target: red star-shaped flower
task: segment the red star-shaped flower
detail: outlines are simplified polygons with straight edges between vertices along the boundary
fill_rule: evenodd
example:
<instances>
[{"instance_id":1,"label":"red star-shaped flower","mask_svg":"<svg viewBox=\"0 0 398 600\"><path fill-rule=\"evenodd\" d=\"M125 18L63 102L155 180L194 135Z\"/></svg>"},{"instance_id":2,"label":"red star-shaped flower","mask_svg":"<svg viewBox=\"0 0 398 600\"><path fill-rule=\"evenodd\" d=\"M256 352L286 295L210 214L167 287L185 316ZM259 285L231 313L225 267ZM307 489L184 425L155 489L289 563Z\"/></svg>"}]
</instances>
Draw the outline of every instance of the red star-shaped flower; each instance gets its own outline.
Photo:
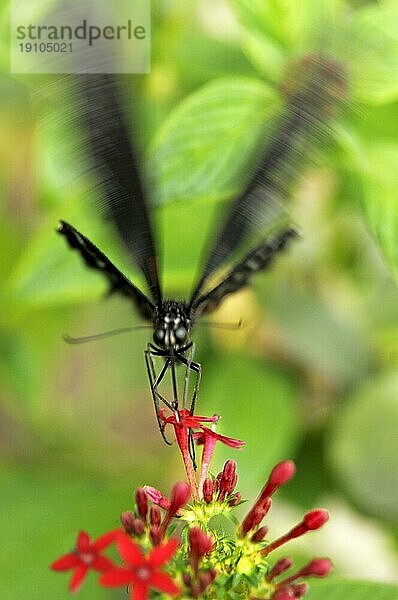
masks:
<instances>
[{"instance_id":1,"label":"red star-shaped flower","mask_svg":"<svg viewBox=\"0 0 398 600\"><path fill-rule=\"evenodd\" d=\"M165 544L156 546L147 556L144 556L139 546L125 534L121 534L118 538L117 544L120 555L127 566L121 567L115 567L103 574L100 579L100 584L106 587L116 587L128 585L132 585L131 594L131 600L146 600L150 589L152 588L170 595L177 595L180 590L169 575L162 571L161 568L175 553L179 544L178 540L172 538Z\"/></svg>"},{"instance_id":2,"label":"red star-shaped flower","mask_svg":"<svg viewBox=\"0 0 398 600\"><path fill-rule=\"evenodd\" d=\"M110 569L114 566L111 560L105 556L101 555L100 552L115 541L121 530L115 530L103 535L94 541L91 541L89 535L84 531L80 531L77 538L75 549L71 552L61 557L52 564L51 568L56 571L65 571L74 569L74 573L71 579L69 586L70 591L74 592L78 590L87 574L90 569L101 572L102 573Z\"/></svg>"}]
</instances>

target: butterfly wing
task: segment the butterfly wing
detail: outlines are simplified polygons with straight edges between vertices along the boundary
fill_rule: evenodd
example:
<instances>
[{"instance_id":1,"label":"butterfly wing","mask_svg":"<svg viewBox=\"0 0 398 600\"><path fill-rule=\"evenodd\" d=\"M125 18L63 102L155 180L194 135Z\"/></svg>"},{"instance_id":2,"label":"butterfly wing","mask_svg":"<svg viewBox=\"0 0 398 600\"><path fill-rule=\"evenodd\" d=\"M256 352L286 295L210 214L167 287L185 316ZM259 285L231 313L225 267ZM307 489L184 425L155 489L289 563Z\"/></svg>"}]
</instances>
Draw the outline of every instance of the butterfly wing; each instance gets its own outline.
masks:
<instances>
[{"instance_id":1,"label":"butterfly wing","mask_svg":"<svg viewBox=\"0 0 398 600\"><path fill-rule=\"evenodd\" d=\"M289 228L268 241L262 243L247 254L244 258L236 264L222 281L208 292L200 296L197 301L195 307L195 319L204 314L208 314L215 310L226 296L239 290L248 285L252 276L256 273L264 270L270 267L277 254L286 248L290 241L298 236L297 230Z\"/></svg>"},{"instance_id":2,"label":"butterfly wing","mask_svg":"<svg viewBox=\"0 0 398 600\"><path fill-rule=\"evenodd\" d=\"M140 175L137 156L134 150L119 87L120 83L115 75L78 75L76 89L78 101L77 109L87 143L92 172L97 182L104 201L106 214L115 224L120 236L133 260L144 274L152 298L157 305L161 299L161 293L158 272L157 256L144 185Z\"/></svg>"},{"instance_id":3,"label":"butterfly wing","mask_svg":"<svg viewBox=\"0 0 398 600\"><path fill-rule=\"evenodd\" d=\"M133 301L139 313L144 319L151 320L154 308L153 303L135 286L134 286L124 274L114 266L112 262L86 237L69 224L63 221L61 221L57 231L65 237L70 247L78 251L87 266L100 272L104 275L110 285L109 293L118 293L123 295Z\"/></svg>"},{"instance_id":4,"label":"butterfly wing","mask_svg":"<svg viewBox=\"0 0 398 600\"><path fill-rule=\"evenodd\" d=\"M304 60L292 80L287 82L283 91L286 99L285 108L262 155L242 193L233 200L224 222L212 246L199 281L191 296L190 305L193 310L203 303L206 296L200 295L208 279L242 244L246 243L253 231L282 220L286 218L285 206L291 184L298 176L298 171L294 169L297 159L305 155L321 134L325 124L337 101L343 95L345 80L341 66L330 59L320 56L311 56ZM246 258L229 275L219 288L209 293L221 300L221 291L230 289L234 278L240 275ZM253 252L262 247L267 248L268 241L263 240Z\"/></svg>"}]
</instances>

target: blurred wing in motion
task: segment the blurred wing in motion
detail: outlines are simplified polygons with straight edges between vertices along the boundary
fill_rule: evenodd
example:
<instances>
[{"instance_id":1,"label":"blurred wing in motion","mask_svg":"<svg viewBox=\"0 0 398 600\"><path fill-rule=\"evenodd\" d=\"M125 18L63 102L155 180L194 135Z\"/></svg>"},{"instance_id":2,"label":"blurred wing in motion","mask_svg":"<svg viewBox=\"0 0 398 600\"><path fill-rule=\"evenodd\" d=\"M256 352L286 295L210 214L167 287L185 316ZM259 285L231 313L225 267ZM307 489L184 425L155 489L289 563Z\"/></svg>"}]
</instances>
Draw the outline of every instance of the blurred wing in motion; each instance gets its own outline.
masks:
<instances>
[{"instance_id":1,"label":"blurred wing in motion","mask_svg":"<svg viewBox=\"0 0 398 600\"><path fill-rule=\"evenodd\" d=\"M92 171L102 193L107 215L114 223L130 255L144 275L153 300L157 304L162 300L158 272L158 261L143 182L141 181L137 161L126 120L126 113L123 107L118 82L115 75L106 75L81 75L77 77L76 89L78 101L77 111L84 131L84 136L88 146L87 153L90 157Z\"/></svg>"},{"instance_id":2,"label":"blurred wing in motion","mask_svg":"<svg viewBox=\"0 0 398 600\"><path fill-rule=\"evenodd\" d=\"M231 271L226 280L206 295L200 295L208 279L240 246L246 242L255 229L273 228L286 218L285 205L291 183L298 177L298 171L294 164L305 156L321 135L328 117L332 114L337 101L343 99L346 85L345 74L341 65L328 58L316 55L304 58L296 67L294 75L286 80L282 88L286 101L286 105L260 160L244 190L233 202L211 248L201 276L190 300L190 307L195 310L212 296L217 299L217 304L222 300L223 292L230 293L236 289L236 280L241 277L247 266L262 250L273 246L273 241L257 243L251 253ZM289 230L285 227L285 232L273 240L284 239ZM267 265L260 260L258 268L253 271L264 269ZM276 247L272 254L276 254Z\"/></svg>"},{"instance_id":3,"label":"blurred wing in motion","mask_svg":"<svg viewBox=\"0 0 398 600\"><path fill-rule=\"evenodd\" d=\"M150 300L135 286L129 280L121 271L117 269L109 259L87 238L78 231L72 226L65 222L61 221L57 231L64 236L71 247L78 250L87 266L103 273L110 285L109 293L117 292L127 297L133 301L140 315L147 320L151 320L153 314L154 306Z\"/></svg>"},{"instance_id":4,"label":"blurred wing in motion","mask_svg":"<svg viewBox=\"0 0 398 600\"><path fill-rule=\"evenodd\" d=\"M207 314L216 309L221 302L226 296L239 290L248 285L252 276L256 273L266 269L271 265L277 253L285 249L291 240L298 237L298 232L294 228L289 228L269 241L266 241L253 250L241 261L233 267L226 277L216 286L207 293L200 296L195 306L195 316L197 317L205 313Z\"/></svg>"}]
</instances>

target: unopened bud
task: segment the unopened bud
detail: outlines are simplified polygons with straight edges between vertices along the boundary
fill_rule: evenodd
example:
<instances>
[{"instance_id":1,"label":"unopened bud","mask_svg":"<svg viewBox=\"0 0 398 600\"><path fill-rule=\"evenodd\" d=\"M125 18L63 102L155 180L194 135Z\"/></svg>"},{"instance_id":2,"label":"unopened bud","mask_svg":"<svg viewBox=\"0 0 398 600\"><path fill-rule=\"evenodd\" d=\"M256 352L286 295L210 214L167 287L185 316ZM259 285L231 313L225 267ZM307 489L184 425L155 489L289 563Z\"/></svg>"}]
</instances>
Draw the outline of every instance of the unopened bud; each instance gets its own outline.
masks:
<instances>
[{"instance_id":1,"label":"unopened bud","mask_svg":"<svg viewBox=\"0 0 398 600\"><path fill-rule=\"evenodd\" d=\"M136 491L135 496L137 508L138 513L142 520L145 522L148 509L148 500L147 495L144 489L145 488L138 488Z\"/></svg>"},{"instance_id":2,"label":"unopened bud","mask_svg":"<svg viewBox=\"0 0 398 600\"><path fill-rule=\"evenodd\" d=\"M190 596L193 598L198 598L201 593L201 588L199 584L197 583L193 584L192 583L190 590Z\"/></svg>"},{"instance_id":3,"label":"unopened bud","mask_svg":"<svg viewBox=\"0 0 398 600\"><path fill-rule=\"evenodd\" d=\"M149 520L150 520L151 525L159 526L161 522L161 514L160 510L158 506L152 505L150 508Z\"/></svg>"},{"instance_id":4,"label":"unopened bud","mask_svg":"<svg viewBox=\"0 0 398 600\"><path fill-rule=\"evenodd\" d=\"M175 484L172 490L171 497L171 505L169 510L175 513L186 504L190 496L191 490L190 492L190 487L187 483L183 482L178 482L180 483Z\"/></svg>"},{"instance_id":5,"label":"unopened bud","mask_svg":"<svg viewBox=\"0 0 398 600\"><path fill-rule=\"evenodd\" d=\"M297 584L293 585L291 589L292 589L294 598L299 598L297 599L304 597L307 592L309 588L308 584L304 583L299 583L301 584Z\"/></svg>"},{"instance_id":6,"label":"unopened bud","mask_svg":"<svg viewBox=\"0 0 398 600\"><path fill-rule=\"evenodd\" d=\"M132 535L133 533L133 523L135 518L133 513L130 511L126 511L121 514L120 519L122 525L125 531L128 535Z\"/></svg>"},{"instance_id":7,"label":"unopened bud","mask_svg":"<svg viewBox=\"0 0 398 600\"><path fill-rule=\"evenodd\" d=\"M171 494L171 501L165 517L162 523L160 528L162 537L164 536L171 521L181 507L182 507L186 504L190 496L191 491L190 487L187 483L183 482L179 482L173 486Z\"/></svg>"},{"instance_id":8,"label":"unopened bud","mask_svg":"<svg viewBox=\"0 0 398 600\"><path fill-rule=\"evenodd\" d=\"M318 558L314 559L299 571L299 576L302 577L311 576L324 577L328 575L332 569L332 565L331 561L327 558Z\"/></svg>"},{"instance_id":9,"label":"unopened bud","mask_svg":"<svg viewBox=\"0 0 398 600\"><path fill-rule=\"evenodd\" d=\"M215 569L212 569L207 571L199 573L198 579L202 594L205 590L206 590L206 588L210 586L214 580L216 576L216 572Z\"/></svg>"},{"instance_id":10,"label":"unopened bud","mask_svg":"<svg viewBox=\"0 0 398 600\"><path fill-rule=\"evenodd\" d=\"M133 525L133 535L140 537L142 535L143 535L145 528L145 526L142 520L137 518L134 518Z\"/></svg>"},{"instance_id":11,"label":"unopened bud","mask_svg":"<svg viewBox=\"0 0 398 600\"><path fill-rule=\"evenodd\" d=\"M224 496L228 494L232 493L233 490L237 482L237 478L236 463L232 460L228 460L225 464L223 469L222 474L220 481L220 491Z\"/></svg>"},{"instance_id":12,"label":"unopened bud","mask_svg":"<svg viewBox=\"0 0 398 600\"><path fill-rule=\"evenodd\" d=\"M251 540L254 543L258 543L262 541L264 539L268 532L268 527L266 526L262 526L264 527L261 527L252 535Z\"/></svg>"},{"instance_id":13,"label":"unopened bud","mask_svg":"<svg viewBox=\"0 0 398 600\"><path fill-rule=\"evenodd\" d=\"M199 527L190 528L188 536L190 548L190 555L191 565L194 572L197 573L198 571L200 560L213 549L214 542L212 538Z\"/></svg>"},{"instance_id":14,"label":"unopened bud","mask_svg":"<svg viewBox=\"0 0 398 600\"><path fill-rule=\"evenodd\" d=\"M150 528L149 534L153 545L155 546L159 545L162 539L162 534L161 530L158 526L154 525Z\"/></svg>"},{"instance_id":15,"label":"unopened bud","mask_svg":"<svg viewBox=\"0 0 398 600\"><path fill-rule=\"evenodd\" d=\"M213 480L207 477L203 483L203 498L207 504L211 503L213 499L214 489L215 486Z\"/></svg>"},{"instance_id":16,"label":"unopened bud","mask_svg":"<svg viewBox=\"0 0 398 600\"><path fill-rule=\"evenodd\" d=\"M286 557L277 561L276 563L271 570L267 577L267 581L272 581L273 579L281 574L291 568L293 561Z\"/></svg>"},{"instance_id":17,"label":"unopened bud","mask_svg":"<svg viewBox=\"0 0 398 600\"><path fill-rule=\"evenodd\" d=\"M228 500L228 506L233 507L234 507L240 504L242 500L242 497L240 493L238 492L237 492L231 496L230 497Z\"/></svg>"},{"instance_id":18,"label":"unopened bud","mask_svg":"<svg viewBox=\"0 0 398 600\"><path fill-rule=\"evenodd\" d=\"M271 498L267 498L263 501L258 500L253 507L249 512L242 523L241 528L241 532L244 537L248 532L252 530L258 526L269 511L271 506L272 502Z\"/></svg>"},{"instance_id":19,"label":"unopened bud","mask_svg":"<svg viewBox=\"0 0 398 600\"><path fill-rule=\"evenodd\" d=\"M144 486L143 490L144 489L149 500L155 504L166 510L170 509L170 502L160 491L155 488L151 486Z\"/></svg>"},{"instance_id":20,"label":"unopened bud","mask_svg":"<svg viewBox=\"0 0 398 600\"><path fill-rule=\"evenodd\" d=\"M316 509L311 511L304 516L303 522L308 530L315 530L319 528L325 524L329 520L329 515L328 511L321 509Z\"/></svg>"},{"instance_id":21,"label":"unopened bud","mask_svg":"<svg viewBox=\"0 0 398 600\"><path fill-rule=\"evenodd\" d=\"M265 485L260 494L260 499L263 500L273 495L278 488L284 485L292 478L295 473L296 469L295 465L292 461L288 460L279 463L274 467Z\"/></svg>"},{"instance_id":22,"label":"unopened bud","mask_svg":"<svg viewBox=\"0 0 398 600\"><path fill-rule=\"evenodd\" d=\"M329 514L326 510L320 509L315 509L306 514L301 522L287 533L270 544L266 548L261 551L261 553L266 555L287 542L304 534L311 530L315 530L321 527L329 518Z\"/></svg>"},{"instance_id":23,"label":"unopened bud","mask_svg":"<svg viewBox=\"0 0 398 600\"><path fill-rule=\"evenodd\" d=\"M272 596L273 600L290 600L294 599L293 591L289 590L277 590L275 594Z\"/></svg>"}]
</instances>

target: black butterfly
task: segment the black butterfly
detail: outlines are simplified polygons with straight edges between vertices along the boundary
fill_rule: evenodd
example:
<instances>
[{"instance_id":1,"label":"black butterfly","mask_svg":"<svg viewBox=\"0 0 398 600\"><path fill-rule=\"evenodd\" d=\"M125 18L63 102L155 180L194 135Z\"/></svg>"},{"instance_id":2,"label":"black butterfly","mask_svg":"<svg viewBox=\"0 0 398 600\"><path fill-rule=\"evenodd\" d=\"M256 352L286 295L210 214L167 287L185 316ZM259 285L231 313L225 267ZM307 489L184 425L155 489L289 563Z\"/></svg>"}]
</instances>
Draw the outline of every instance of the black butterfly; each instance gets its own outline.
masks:
<instances>
[{"instance_id":1,"label":"black butterfly","mask_svg":"<svg viewBox=\"0 0 398 600\"><path fill-rule=\"evenodd\" d=\"M201 365L193 360L195 347L191 335L196 322L202 315L211 313L226 296L246 286L254 274L269 267L274 258L297 234L293 227L287 226L261 240L235 264L215 287L206 288L209 278L246 242L259 221L270 221L280 210L281 202L288 194L288 184L294 177L293 165L296 157L313 141L337 97L341 87L342 73L336 64L321 57L306 59L310 67L303 68L302 80L294 87L288 79L285 87L286 107L269 140L242 193L235 198L210 250L201 275L188 301L163 298L158 273L158 260L149 212L147 196L139 171L116 79L111 75L81 76L78 82L79 96L79 108L84 126L92 168L98 180L107 211L115 225L132 259L142 272L148 285L149 296L143 293L86 237L65 221L61 221L58 231L65 237L71 247L77 249L88 266L101 272L110 283L110 292L121 294L131 300L141 317L153 325L153 342L148 343L145 355L147 370L159 428L166 442L158 406L163 402L172 412L181 407L175 369L177 363L186 367L185 384L190 371L195 372L196 378L190 409L194 412L201 376ZM170 368L173 396L171 401L160 394L159 386ZM164 357L163 367L156 373L154 357ZM186 399L186 386L184 386L184 403Z\"/></svg>"}]
</instances>

